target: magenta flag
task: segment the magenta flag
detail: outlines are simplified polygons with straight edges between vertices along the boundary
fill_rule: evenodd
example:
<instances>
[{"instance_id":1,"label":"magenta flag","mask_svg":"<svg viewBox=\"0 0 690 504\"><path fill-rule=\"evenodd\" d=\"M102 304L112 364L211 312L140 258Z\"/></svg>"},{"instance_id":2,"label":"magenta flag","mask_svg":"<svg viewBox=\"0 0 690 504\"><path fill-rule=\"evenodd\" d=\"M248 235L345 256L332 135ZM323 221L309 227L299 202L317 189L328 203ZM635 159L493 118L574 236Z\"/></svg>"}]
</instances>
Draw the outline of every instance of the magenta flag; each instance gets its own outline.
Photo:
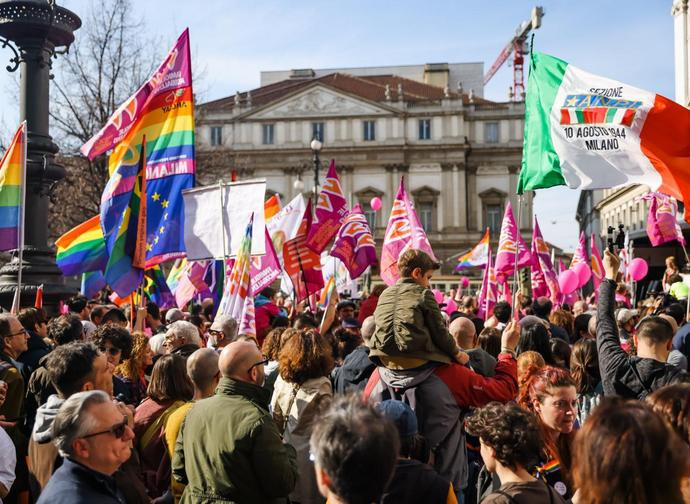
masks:
<instances>
[{"instance_id":1,"label":"magenta flag","mask_svg":"<svg viewBox=\"0 0 690 504\"><path fill-rule=\"evenodd\" d=\"M488 308L494 309L492 304L489 308L488 301L489 284L492 267L492 252L489 247L488 253L488 257L483 276L482 283L478 299L478 317L485 320L490 316L491 312Z\"/></svg>"},{"instance_id":2,"label":"magenta flag","mask_svg":"<svg viewBox=\"0 0 690 504\"><path fill-rule=\"evenodd\" d=\"M399 278L397 263L399 256L406 250L410 248L423 250L436 260L425 232L420 223L414 207L405 190L404 178L401 178L399 189L394 201L384 239L381 258L381 277L387 285L394 285Z\"/></svg>"},{"instance_id":3,"label":"magenta flag","mask_svg":"<svg viewBox=\"0 0 690 504\"><path fill-rule=\"evenodd\" d=\"M532 260L531 265L531 283L532 297L535 299L544 296L548 296L549 290L546 284L545 278L542 272L537 249L537 240L535 236L539 228L535 225L533 232L531 247ZM536 215L535 217L535 223L536 225Z\"/></svg>"},{"instance_id":4,"label":"magenta flag","mask_svg":"<svg viewBox=\"0 0 690 504\"><path fill-rule=\"evenodd\" d=\"M298 302L306 299L310 299L324 287L320 255L306 246L307 230L311 228L312 221L311 208L311 200L306 206L299 228L294 238L286 241L283 246L284 269L292 281Z\"/></svg>"},{"instance_id":5,"label":"magenta flag","mask_svg":"<svg viewBox=\"0 0 690 504\"><path fill-rule=\"evenodd\" d=\"M567 269L562 259L559 259L559 274Z\"/></svg>"},{"instance_id":6,"label":"magenta flag","mask_svg":"<svg viewBox=\"0 0 690 504\"><path fill-rule=\"evenodd\" d=\"M524 267L530 266L531 262L531 254L518 229L514 216L511 203L507 202L501 229L497 253L494 266L496 274L505 278L509 276L514 272L515 266L515 257L517 252L518 262L518 269Z\"/></svg>"},{"instance_id":7,"label":"magenta flag","mask_svg":"<svg viewBox=\"0 0 690 504\"><path fill-rule=\"evenodd\" d=\"M253 292L258 294L266 287L272 284L274 280L280 277L282 270L270 236L267 229L265 231L265 247L266 253L262 256L256 256L252 257L250 274L251 278L251 287Z\"/></svg>"},{"instance_id":8,"label":"magenta flag","mask_svg":"<svg viewBox=\"0 0 690 504\"><path fill-rule=\"evenodd\" d=\"M199 293L207 292L209 288L204 279L207 267L207 261L189 261L174 292L175 298L178 308L182 309Z\"/></svg>"},{"instance_id":9,"label":"magenta flag","mask_svg":"<svg viewBox=\"0 0 690 504\"><path fill-rule=\"evenodd\" d=\"M538 222L535 215L534 220L534 227L532 240L533 254L536 254L536 259L538 263L547 291L544 295L549 296L554 304L559 303L561 298L558 280L558 276L552 263L549 248L542 236ZM535 298L539 296L533 295Z\"/></svg>"},{"instance_id":10,"label":"magenta flag","mask_svg":"<svg viewBox=\"0 0 690 504\"><path fill-rule=\"evenodd\" d=\"M340 259L348 270L353 280L359 277L371 265L376 265L378 261L376 254L375 243L366 218L358 203L344 220L335 240L330 255Z\"/></svg>"},{"instance_id":11,"label":"magenta flag","mask_svg":"<svg viewBox=\"0 0 690 504\"><path fill-rule=\"evenodd\" d=\"M652 246L657 246L673 240L678 240L681 245L685 246L685 240L676 216L678 211L676 200L664 194L656 192L651 192L644 195L641 199L651 201L648 216L646 230Z\"/></svg>"},{"instance_id":12,"label":"magenta flag","mask_svg":"<svg viewBox=\"0 0 690 504\"><path fill-rule=\"evenodd\" d=\"M578 246L572 258L569 268L571 269L575 266L580 263L589 263L585 240L584 232L580 232Z\"/></svg>"},{"instance_id":13,"label":"magenta flag","mask_svg":"<svg viewBox=\"0 0 690 504\"><path fill-rule=\"evenodd\" d=\"M343 194L342 188L337 173L334 160L331 160L328 171L319 195L315 210L315 219L307 235L306 246L319 255L326 247L330 241L337 233L344 219L348 213L347 201Z\"/></svg>"}]
</instances>

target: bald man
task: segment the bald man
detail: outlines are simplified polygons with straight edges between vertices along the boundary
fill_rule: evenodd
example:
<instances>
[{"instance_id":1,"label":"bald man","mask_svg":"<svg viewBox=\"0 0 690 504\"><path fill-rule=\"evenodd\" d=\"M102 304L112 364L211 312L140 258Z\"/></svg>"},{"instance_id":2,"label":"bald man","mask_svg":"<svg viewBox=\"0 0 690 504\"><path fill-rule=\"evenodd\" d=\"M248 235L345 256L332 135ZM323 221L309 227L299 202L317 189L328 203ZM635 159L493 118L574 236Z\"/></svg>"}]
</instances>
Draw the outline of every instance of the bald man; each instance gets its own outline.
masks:
<instances>
[{"instance_id":1,"label":"bald man","mask_svg":"<svg viewBox=\"0 0 690 504\"><path fill-rule=\"evenodd\" d=\"M172 468L174 480L186 485L180 502L185 503L219 501L269 503L286 499L295 486L297 475L296 453L293 447L282 442L281 435L268 411L269 395L262 387L265 378L264 367L267 361L253 342L236 341L224 347L218 362L221 378L213 396L196 402L187 414L175 444Z\"/></svg>"},{"instance_id":2,"label":"bald man","mask_svg":"<svg viewBox=\"0 0 690 504\"><path fill-rule=\"evenodd\" d=\"M465 316L457 317L450 325L449 330L450 334L455 340L460 348L466 352L469 356L470 360L468 364L472 370L481 375L487 377L492 377L495 373L496 359L491 355L477 345L478 341L475 325L470 319Z\"/></svg>"}]
</instances>

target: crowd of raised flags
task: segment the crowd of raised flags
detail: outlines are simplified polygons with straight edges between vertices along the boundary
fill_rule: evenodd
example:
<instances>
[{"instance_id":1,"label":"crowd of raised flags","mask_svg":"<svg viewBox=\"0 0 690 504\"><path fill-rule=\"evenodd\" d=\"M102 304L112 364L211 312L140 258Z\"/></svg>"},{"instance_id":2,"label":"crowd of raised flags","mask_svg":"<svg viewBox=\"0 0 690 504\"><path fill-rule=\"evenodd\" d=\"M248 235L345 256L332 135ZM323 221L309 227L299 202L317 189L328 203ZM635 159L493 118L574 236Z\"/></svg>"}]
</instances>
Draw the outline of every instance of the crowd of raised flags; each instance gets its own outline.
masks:
<instances>
[{"instance_id":1,"label":"crowd of raised flags","mask_svg":"<svg viewBox=\"0 0 690 504\"><path fill-rule=\"evenodd\" d=\"M226 216L237 229L248 229L238 248L226 247L225 253L202 260L186 259L187 245L197 239L193 228L185 225L185 192L194 186L195 168L193 103L189 33L185 30L154 75L114 113L105 126L80 149L89 159L108 153L109 179L102 196L100 212L56 240L57 263L65 275L82 275L82 293L92 296L107 285L113 290L112 301L138 303L149 297L163 307L184 306L195 298L211 296L220 310L242 320L253 311L248 298L276 280L299 301L324 302L338 289L337 272L341 263L350 282L378 263L373 235L359 204L350 210L338 177L335 161L331 161L314 208L300 195L283 207L277 194L269 198L248 223L236 215ZM525 147L517 193L560 184L586 188L607 187L629 182L645 183L681 199L684 195L685 151L649 132L665 117L690 118L690 112L665 103L657 96L587 73L551 56L533 53L526 104ZM492 252L488 228L478 244L459 258L457 268L485 267L479 294L481 312L488 313L499 298L510 299L509 278L523 268L529 268L533 295L550 297L554 303L564 302L571 293L564 290L560 276L567 269L561 264L557 271L535 215L531 247L524 242L511 203L507 202L496 252ZM26 157L26 125L21 124L0 165L0 236L3 249L23 249L22 211ZM397 257L411 247L435 256L402 179L393 204L381 251L380 276L388 286L398 281ZM646 229L653 246L677 239L684 247L685 241L677 221L677 200L658 191L642 196L651 203ZM596 123L600 117L629 133L617 143L620 152L604 156L593 144L569 137L572 125ZM618 122L614 113L601 114L579 84L592 81L619 88L636 99L626 103L631 116ZM568 269L578 275L578 288L591 278L596 289L604 272L596 236L590 236L590 254L583 233ZM646 158L644 174L634 176L621 163L626 155ZM262 254L255 255L253 241L263 235ZM623 268L631 259L631 250L622 250ZM160 264L174 260L166 279ZM330 260L335 263L330 277L323 270ZM611 99L605 103L610 108L621 104ZM593 172L589 164L601 165L601 170Z\"/></svg>"}]
</instances>

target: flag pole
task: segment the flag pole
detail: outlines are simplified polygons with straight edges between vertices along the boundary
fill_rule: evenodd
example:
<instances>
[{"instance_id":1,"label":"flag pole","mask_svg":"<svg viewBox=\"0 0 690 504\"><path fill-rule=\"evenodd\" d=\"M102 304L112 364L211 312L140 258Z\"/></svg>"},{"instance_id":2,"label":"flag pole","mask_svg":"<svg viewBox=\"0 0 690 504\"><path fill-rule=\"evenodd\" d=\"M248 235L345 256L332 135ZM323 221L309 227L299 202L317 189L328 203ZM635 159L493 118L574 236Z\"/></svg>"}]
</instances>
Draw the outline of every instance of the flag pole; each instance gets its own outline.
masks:
<instances>
[{"instance_id":1,"label":"flag pole","mask_svg":"<svg viewBox=\"0 0 690 504\"><path fill-rule=\"evenodd\" d=\"M21 200L19 220L19 243L18 258L19 262L17 280L17 289L15 298L13 301L12 311L15 315L18 313L21 303L22 270L23 262L23 253L25 237L25 219L26 191L27 137L27 124L25 119L22 124L22 159L21 168L22 172L21 195Z\"/></svg>"},{"instance_id":2,"label":"flag pole","mask_svg":"<svg viewBox=\"0 0 690 504\"><path fill-rule=\"evenodd\" d=\"M519 272L518 269L519 245L519 239L521 239L521 230L522 208L522 194L518 194L518 210L517 229L518 237L516 237L515 246L514 271L512 299L512 305L514 313L517 313L516 309L517 295L517 288Z\"/></svg>"}]
</instances>

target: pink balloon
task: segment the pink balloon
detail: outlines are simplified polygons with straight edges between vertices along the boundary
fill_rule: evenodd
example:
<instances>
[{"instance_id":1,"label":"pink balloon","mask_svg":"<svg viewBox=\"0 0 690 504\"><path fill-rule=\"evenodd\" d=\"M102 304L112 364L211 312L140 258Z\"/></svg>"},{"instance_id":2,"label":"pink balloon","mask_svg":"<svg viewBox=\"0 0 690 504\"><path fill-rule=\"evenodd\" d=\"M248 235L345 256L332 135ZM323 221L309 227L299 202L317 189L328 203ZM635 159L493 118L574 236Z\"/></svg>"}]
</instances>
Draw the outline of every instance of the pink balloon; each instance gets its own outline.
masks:
<instances>
[{"instance_id":1,"label":"pink balloon","mask_svg":"<svg viewBox=\"0 0 690 504\"><path fill-rule=\"evenodd\" d=\"M438 289L433 289L432 292L436 301L440 304L443 303L444 297L443 293Z\"/></svg>"},{"instance_id":2,"label":"pink balloon","mask_svg":"<svg viewBox=\"0 0 690 504\"><path fill-rule=\"evenodd\" d=\"M467 288L469 285L469 278L465 276L464 275L461 279L461 284L463 289Z\"/></svg>"},{"instance_id":3,"label":"pink balloon","mask_svg":"<svg viewBox=\"0 0 690 504\"><path fill-rule=\"evenodd\" d=\"M648 264L644 259L640 258L636 258L631 261L629 265L629 269L631 276L634 281L639 281L643 279L647 275L648 271Z\"/></svg>"},{"instance_id":4,"label":"pink balloon","mask_svg":"<svg viewBox=\"0 0 690 504\"><path fill-rule=\"evenodd\" d=\"M382 202L380 198L378 197L373 197L370 202L370 205L373 210L376 211L380 210L382 206Z\"/></svg>"},{"instance_id":5,"label":"pink balloon","mask_svg":"<svg viewBox=\"0 0 690 504\"><path fill-rule=\"evenodd\" d=\"M592 273L590 267L585 263L578 263L573 269L576 274L577 274L578 278L578 287L582 287L587 284L590 278Z\"/></svg>"},{"instance_id":6,"label":"pink balloon","mask_svg":"<svg viewBox=\"0 0 690 504\"><path fill-rule=\"evenodd\" d=\"M449 299L446 303L445 310L448 315L449 315L454 312L457 311L458 306L456 302L452 299Z\"/></svg>"},{"instance_id":7,"label":"pink balloon","mask_svg":"<svg viewBox=\"0 0 690 504\"><path fill-rule=\"evenodd\" d=\"M560 289L563 294L569 294L575 291L578 287L579 280L578 276L574 271L570 270L564 270L559 274L558 279Z\"/></svg>"}]
</instances>

